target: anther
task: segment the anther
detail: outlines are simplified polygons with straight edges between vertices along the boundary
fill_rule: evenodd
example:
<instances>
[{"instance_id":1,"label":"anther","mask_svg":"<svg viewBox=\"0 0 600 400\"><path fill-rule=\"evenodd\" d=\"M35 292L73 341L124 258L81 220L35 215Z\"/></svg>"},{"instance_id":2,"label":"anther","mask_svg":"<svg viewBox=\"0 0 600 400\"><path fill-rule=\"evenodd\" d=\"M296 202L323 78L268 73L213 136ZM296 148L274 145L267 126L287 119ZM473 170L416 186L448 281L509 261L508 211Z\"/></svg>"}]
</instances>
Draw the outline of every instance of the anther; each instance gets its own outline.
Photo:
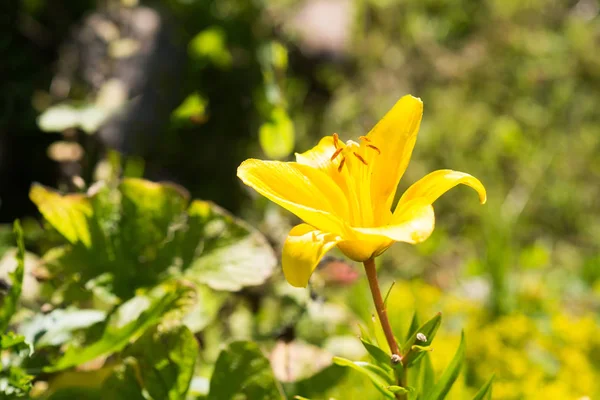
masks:
<instances>
[{"instance_id":1,"label":"anther","mask_svg":"<svg viewBox=\"0 0 600 400\"><path fill-rule=\"evenodd\" d=\"M334 133L333 136L333 143L335 148L337 149L338 147L339 142L339 138L337 133Z\"/></svg>"},{"instance_id":2,"label":"anther","mask_svg":"<svg viewBox=\"0 0 600 400\"><path fill-rule=\"evenodd\" d=\"M333 161L343 150L343 148L338 148L340 149L337 149L331 157L330 160Z\"/></svg>"},{"instance_id":3,"label":"anther","mask_svg":"<svg viewBox=\"0 0 600 400\"><path fill-rule=\"evenodd\" d=\"M365 165L369 165L368 164L364 159L364 158L357 153L355 152L352 153Z\"/></svg>"},{"instance_id":4,"label":"anther","mask_svg":"<svg viewBox=\"0 0 600 400\"><path fill-rule=\"evenodd\" d=\"M367 142L371 142L371 139L366 136L361 136L360 135L359 140L363 140Z\"/></svg>"},{"instance_id":5,"label":"anther","mask_svg":"<svg viewBox=\"0 0 600 400\"><path fill-rule=\"evenodd\" d=\"M341 172L343 166L345 162L345 158L342 158L342 159L338 167L338 172Z\"/></svg>"},{"instance_id":6,"label":"anther","mask_svg":"<svg viewBox=\"0 0 600 400\"><path fill-rule=\"evenodd\" d=\"M373 145L369 144L367 144L367 148L368 147L377 151L378 154L382 154L381 153L380 149Z\"/></svg>"}]
</instances>

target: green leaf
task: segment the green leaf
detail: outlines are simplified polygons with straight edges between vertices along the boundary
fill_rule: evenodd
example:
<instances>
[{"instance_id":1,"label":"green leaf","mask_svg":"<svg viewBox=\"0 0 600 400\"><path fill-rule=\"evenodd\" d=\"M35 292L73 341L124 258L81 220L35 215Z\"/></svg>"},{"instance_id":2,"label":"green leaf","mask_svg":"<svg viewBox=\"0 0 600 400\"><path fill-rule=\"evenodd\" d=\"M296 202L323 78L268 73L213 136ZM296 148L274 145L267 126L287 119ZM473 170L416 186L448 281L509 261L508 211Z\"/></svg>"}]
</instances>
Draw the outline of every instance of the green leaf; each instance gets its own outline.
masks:
<instances>
[{"instance_id":1,"label":"green leaf","mask_svg":"<svg viewBox=\"0 0 600 400\"><path fill-rule=\"evenodd\" d=\"M4 333L8 327L10 320L15 312L19 299L21 295L23 280L25 265L25 252L23 235L23 231L18 220L14 224L14 233L16 238L17 246L16 260L17 264L15 270L8 274L11 281L11 286L8 292L4 297L2 305L0 309L0 333Z\"/></svg>"},{"instance_id":2,"label":"green leaf","mask_svg":"<svg viewBox=\"0 0 600 400\"><path fill-rule=\"evenodd\" d=\"M49 313L45 314L35 314L32 318L21 323L18 330L29 342L35 343L36 348L40 348L46 346L57 346L64 343L70 339L75 331L86 328L105 319L107 314L103 311L90 309L84 310L73 308L67 309L56 309Z\"/></svg>"},{"instance_id":3,"label":"green leaf","mask_svg":"<svg viewBox=\"0 0 600 400\"><path fill-rule=\"evenodd\" d=\"M174 244L174 230L183 228L180 221L189 199L189 195L185 189L172 184L151 182L146 180L134 178L125 178L119 186L121 197L122 217L120 223L120 238L126 257L133 257L132 263L158 269L156 273L160 272L172 262L174 249L170 245Z\"/></svg>"},{"instance_id":4,"label":"green leaf","mask_svg":"<svg viewBox=\"0 0 600 400\"><path fill-rule=\"evenodd\" d=\"M22 398L27 396L32 387L33 376L29 375L21 368L14 366L10 366L0 371L0 398L5 399Z\"/></svg>"},{"instance_id":5,"label":"green leaf","mask_svg":"<svg viewBox=\"0 0 600 400\"><path fill-rule=\"evenodd\" d=\"M441 400L445 398L458 376L464 361L465 355L465 346L464 331L461 335L461 338L459 346L453 358L430 394L426 398L426 400Z\"/></svg>"},{"instance_id":6,"label":"green leaf","mask_svg":"<svg viewBox=\"0 0 600 400\"><path fill-rule=\"evenodd\" d=\"M425 398L430 394L434 387L435 379L435 374L431 360L430 354L426 354L425 356L421 357L419 361L413 363L413 367L409 371L409 383L416 388L415 392L411 394L411 399L417 398L421 399Z\"/></svg>"},{"instance_id":7,"label":"green leaf","mask_svg":"<svg viewBox=\"0 0 600 400\"><path fill-rule=\"evenodd\" d=\"M238 341L230 344L221 352L217 360L210 384L210 391L207 400L226 400L242 398L271 400L284 398L280 387L274 376L268 360L262 353L255 343L244 341Z\"/></svg>"},{"instance_id":8,"label":"green leaf","mask_svg":"<svg viewBox=\"0 0 600 400\"><path fill-rule=\"evenodd\" d=\"M161 285L145 296L137 296L120 306L110 318L101 338L96 342L84 348L69 348L63 356L55 365L44 368L44 372L54 372L72 367L89 361L101 356L107 355L121 350L131 341L142 335L147 328L155 324L166 314L174 310L178 310L188 305L191 291L190 287L175 283Z\"/></svg>"},{"instance_id":9,"label":"green leaf","mask_svg":"<svg viewBox=\"0 0 600 400\"><path fill-rule=\"evenodd\" d=\"M188 312L185 316L182 322L194 333L201 331L213 321L217 315L221 307L227 298L227 292L221 292L213 290L206 285L198 284L196 287L196 300L195 304L191 306Z\"/></svg>"},{"instance_id":10,"label":"green leaf","mask_svg":"<svg viewBox=\"0 0 600 400\"><path fill-rule=\"evenodd\" d=\"M302 396L313 398L324 398L324 394L329 390L340 383L342 379L346 376L348 369L339 365L333 364L322 370L310 377L293 383L284 384L286 391L290 396L297 393L302 394Z\"/></svg>"},{"instance_id":11,"label":"green leaf","mask_svg":"<svg viewBox=\"0 0 600 400\"><path fill-rule=\"evenodd\" d=\"M63 236L72 244L80 243L88 249L91 245L91 234L89 220L93 212L90 202L84 195L76 194L61 195L38 184L34 184L31 189L29 195L30 199L37 207L46 220Z\"/></svg>"},{"instance_id":12,"label":"green leaf","mask_svg":"<svg viewBox=\"0 0 600 400\"><path fill-rule=\"evenodd\" d=\"M262 149L267 157L273 159L281 159L290 155L294 148L295 136L294 126L286 111L281 107L275 107L271 112L269 120L261 125L259 132L259 141Z\"/></svg>"},{"instance_id":13,"label":"green leaf","mask_svg":"<svg viewBox=\"0 0 600 400\"><path fill-rule=\"evenodd\" d=\"M411 323L407 332L406 339L404 340L409 341L411 337L411 336L416 335L418 329L420 325L419 326L419 321L418 316L416 311L415 311L411 320Z\"/></svg>"},{"instance_id":14,"label":"green leaf","mask_svg":"<svg viewBox=\"0 0 600 400\"><path fill-rule=\"evenodd\" d=\"M127 400L136 400L135 397L106 397L102 395L101 391L96 388L83 388L74 387L68 388L60 389L52 394L47 400L70 400L74 399L81 400L103 400L108 398L116 400L122 399Z\"/></svg>"},{"instance_id":15,"label":"green leaf","mask_svg":"<svg viewBox=\"0 0 600 400\"><path fill-rule=\"evenodd\" d=\"M272 273L277 263L272 248L262 234L211 203L196 200L188 207L188 194L184 189L172 184L151 182L135 178L126 178L117 186L99 183L90 188L87 195L62 195L37 185L32 186L30 196L49 223L71 243L60 251L50 250L44 258L57 275L78 277L70 282L98 295L110 302L131 298L137 288L153 287L161 281L183 274L196 284L205 284L214 289L236 291L246 286L262 284ZM110 300L111 293L117 297Z\"/></svg>"},{"instance_id":16,"label":"green leaf","mask_svg":"<svg viewBox=\"0 0 600 400\"><path fill-rule=\"evenodd\" d=\"M142 385L154 399L177 400L185 398L191 381L198 352L198 345L194 336L188 328L182 325L158 325L146 331L132 346L125 350L124 355L133 357L137 360L139 368L139 375Z\"/></svg>"},{"instance_id":17,"label":"green leaf","mask_svg":"<svg viewBox=\"0 0 600 400\"><path fill-rule=\"evenodd\" d=\"M334 357L333 362L338 365L351 368L366 376L374 385L386 398L393 399L395 398L394 394L386 388L393 385L394 381L388 373L379 367L365 362L356 362L339 357Z\"/></svg>"},{"instance_id":18,"label":"green leaf","mask_svg":"<svg viewBox=\"0 0 600 400\"><path fill-rule=\"evenodd\" d=\"M33 349L31 345L24 336L15 334L14 332L8 332L0 336L0 350L11 350L12 353L19 352L26 350L28 354L33 353Z\"/></svg>"},{"instance_id":19,"label":"green leaf","mask_svg":"<svg viewBox=\"0 0 600 400\"><path fill-rule=\"evenodd\" d=\"M385 351L374 345L365 340L361 336L361 342L367 351L371 356L377 363L379 365L387 369L391 369L391 356L386 353Z\"/></svg>"},{"instance_id":20,"label":"green leaf","mask_svg":"<svg viewBox=\"0 0 600 400\"><path fill-rule=\"evenodd\" d=\"M206 108L208 101L207 99L203 97L198 93L194 92L185 99L180 106L179 106L173 111L172 116L177 119L203 118L205 118Z\"/></svg>"},{"instance_id":21,"label":"green leaf","mask_svg":"<svg viewBox=\"0 0 600 400\"><path fill-rule=\"evenodd\" d=\"M207 285L214 289L219 290L237 291L244 287L262 284L272 274L277 262L275 254L263 235L252 228L242 221L234 218L228 213L219 207L209 202L203 201L193 201L188 211L189 219L189 227L184 239L182 254L185 266L188 260L191 264L183 274L187 279ZM200 251L200 256L193 257Z\"/></svg>"},{"instance_id":22,"label":"green leaf","mask_svg":"<svg viewBox=\"0 0 600 400\"><path fill-rule=\"evenodd\" d=\"M407 389L403 387L395 385L392 385L387 387L387 389L393 393L398 394L408 394L410 391Z\"/></svg>"},{"instance_id":23,"label":"green leaf","mask_svg":"<svg viewBox=\"0 0 600 400\"><path fill-rule=\"evenodd\" d=\"M124 360L123 364L115 368L113 372L104 382L101 389L102 397L100 398L119 400L143 400L147 399L143 394L143 388L138 379L138 377L141 372L139 365L136 359L132 357L129 357Z\"/></svg>"},{"instance_id":24,"label":"green leaf","mask_svg":"<svg viewBox=\"0 0 600 400\"><path fill-rule=\"evenodd\" d=\"M413 349L413 345L430 345L434 338L441 323L441 313L437 313L434 317L427 322L414 332L402 347L404 354L403 358L405 367L409 367L416 361L422 357L425 353L417 349ZM418 339L419 334L425 335L426 341L422 341Z\"/></svg>"},{"instance_id":25,"label":"green leaf","mask_svg":"<svg viewBox=\"0 0 600 400\"><path fill-rule=\"evenodd\" d=\"M493 381L495 377L493 374L488 381L484 384L476 394L473 399L474 400L491 400L492 398L492 391Z\"/></svg>"},{"instance_id":26,"label":"green leaf","mask_svg":"<svg viewBox=\"0 0 600 400\"><path fill-rule=\"evenodd\" d=\"M192 59L200 61L208 61L221 68L226 68L230 66L232 62L232 55L227 47L225 31L219 27L210 27L198 33L189 43L188 48L188 53Z\"/></svg>"}]
</instances>

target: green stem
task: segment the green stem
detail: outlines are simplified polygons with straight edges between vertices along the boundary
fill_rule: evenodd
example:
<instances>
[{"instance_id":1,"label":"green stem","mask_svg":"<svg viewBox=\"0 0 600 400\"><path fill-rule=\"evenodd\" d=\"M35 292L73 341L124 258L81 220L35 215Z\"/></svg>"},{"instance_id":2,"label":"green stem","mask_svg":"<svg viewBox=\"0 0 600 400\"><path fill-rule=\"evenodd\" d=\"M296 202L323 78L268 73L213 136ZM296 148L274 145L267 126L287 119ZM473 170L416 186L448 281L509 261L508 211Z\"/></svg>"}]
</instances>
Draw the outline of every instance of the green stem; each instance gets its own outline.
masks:
<instances>
[{"instance_id":1,"label":"green stem","mask_svg":"<svg viewBox=\"0 0 600 400\"><path fill-rule=\"evenodd\" d=\"M364 265L373 299L379 319L383 329L387 342L392 353L393 359L397 359L402 363L402 357L389 322L384 301L382 297L377 277L374 259L372 258L364 262ZM405 388L407 387L407 378L406 369L402 367L401 372L397 373L398 385ZM399 400L403 400L407 399L407 396L403 394L397 394L396 397Z\"/></svg>"}]
</instances>

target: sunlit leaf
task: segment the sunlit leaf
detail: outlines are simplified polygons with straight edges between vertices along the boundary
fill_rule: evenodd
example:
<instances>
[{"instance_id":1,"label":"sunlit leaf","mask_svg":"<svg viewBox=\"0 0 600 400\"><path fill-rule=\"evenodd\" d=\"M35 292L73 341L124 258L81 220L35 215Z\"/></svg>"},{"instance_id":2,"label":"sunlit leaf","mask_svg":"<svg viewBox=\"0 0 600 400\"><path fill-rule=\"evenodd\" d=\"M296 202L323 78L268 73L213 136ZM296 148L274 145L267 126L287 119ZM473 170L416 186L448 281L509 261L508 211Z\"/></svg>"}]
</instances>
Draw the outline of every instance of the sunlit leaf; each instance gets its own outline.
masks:
<instances>
[{"instance_id":1,"label":"sunlit leaf","mask_svg":"<svg viewBox=\"0 0 600 400\"><path fill-rule=\"evenodd\" d=\"M35 314L32 318L27 320L20 324L18 331L30 342L35 343L37 348L45 346L54 346L62 344L71 339L73 332L88 327L105 319L106 315L105 311L91 309L83 310L72 308L67 309L56 309L46 314Z\"/></svg>"},{"instance_id":2,"label":"sunlit leaf","mask_svg":"<svg viewBox=\"0 0 600 400\"><path fill-rule=\"evenodd\" d=\"M209 27L196 35L189 43L188 48L188 52L191 58L195 60L203 60L208 61L221 68L226 68L230 66L232 62L232 57L230 52L227 47L225 31L219 27Z\"/></svg>"},{"instance_id":3,"label":"sunlit leaf","mask_svg":"<svg viewBox=\"0 0 600 400\"><path fill-rule=\"evenodd\" d=\"M196 120L200 119L205 118L206 108L208 101L198 93L192 93L173 111L172 116L178 119L188 119L193 118Z\"/></svg>"},{"instance_id":4,"label":"sunlit leaf","mask_svg":"<svg viewBox=\"0 0 600 400\"><path fill-rule=\"evenodd\" d=\"M191 264L184 274L185 278L205 284L214 289L236 291L243 287L261 284L271 275L276 265L276 258L270 246L262 235L242 221L235 219L225 211L211 203L203 201L193 201L188 211L189 219L188 223L189 227L184 240L182 257L186 266L186 260L190 260Z\"/></svg>"},{"instance_id":5,"label":"sunlit leaf","mask_svg":"<svg viewBox=\"0 0 600 400\"><path fill-rule=\"evenodd\" d=\"M268 360L262 353L256 344L251 342L240 341L232 343L222 350L217 360L210 384L210 391L207 400L228 400L242 398L271 400L284 398L282 391L274 376Z\"/></svg>"},{"instance_id":6,"label":"sunlit leaf","mask_svg":"<svg viewBox=\"0 0 600 400\"><path fill-rule=\"evenodd\" d=\"M62 235L73 244L81 243L86 247L91 247L91 235L89 221L93 211L89 201L84 195L77 194L63 195L48 189L43 186L38 184L34 184L31 189L29 195L30 199L37 207L46 220Z\"/></svg>"}]
</instances>

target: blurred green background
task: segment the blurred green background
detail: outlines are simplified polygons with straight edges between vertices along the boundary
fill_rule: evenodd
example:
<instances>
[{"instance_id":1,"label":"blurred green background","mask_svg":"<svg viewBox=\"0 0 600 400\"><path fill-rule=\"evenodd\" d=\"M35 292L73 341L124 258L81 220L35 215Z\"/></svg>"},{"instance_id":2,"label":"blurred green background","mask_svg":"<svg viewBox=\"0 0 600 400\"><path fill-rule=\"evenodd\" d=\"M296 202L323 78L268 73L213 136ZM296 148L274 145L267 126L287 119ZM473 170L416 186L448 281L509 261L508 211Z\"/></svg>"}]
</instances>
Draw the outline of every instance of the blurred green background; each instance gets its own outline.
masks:
<instances>
[{"instance_id":1,"label":"blurred green background","mask_svg":"<svg viewBox=\"0 0 600 400\"><path fill-rule=\"evenodd\" d=\"M437 371L449 362L463 327L467 334L467 366L453 397L463 400L495 372L494 399L591 399L600 397L600 13L598 1L502 0L469 1L415 0L21 0L5 2L0 12L0 222L24 219L27 249L40 255L52 247L39 222L39 212L28 196L33 181L68 192L84 192L92 183L119 175L174 182L188 189L192 198L210 200L259 229L277 251L295 218L241 185L234 172L246 157L292 160L294 151L306 151L322 136L337 132L344 140L365 134L401 96L410 93L423 99L425 112L413 159L401 183L402 190L430 171L446 167L478 176L488 190L488 203L481 207L469 189L455 189L436 202L437 228L429 240L417 246L395 244L380 260L384 289L395 279L389 305L393 326L406 330L415 307L425 317L440 310L445 317L432 357ZM220 297L209 320L235 320L238 331L226 329L226 338L249 337L271 349L278 334L338 354L352 354L356 318L368 320L372 309L361 267L331 261L313 277L312 298L292 307L284 300L304 295L287 288L278 269L266 284L239 291L226 308ZM214 363L223 328L202 328L203 358ZM346 377L344 383L327 389L332 397L353 398L349 387L365 396L364 382ZM2 252L13 245L5 229ZM40 306L48 300L36 297L34 303ZM301 395L326 398L323 393Z\"/></svg>"}]
</instances>

